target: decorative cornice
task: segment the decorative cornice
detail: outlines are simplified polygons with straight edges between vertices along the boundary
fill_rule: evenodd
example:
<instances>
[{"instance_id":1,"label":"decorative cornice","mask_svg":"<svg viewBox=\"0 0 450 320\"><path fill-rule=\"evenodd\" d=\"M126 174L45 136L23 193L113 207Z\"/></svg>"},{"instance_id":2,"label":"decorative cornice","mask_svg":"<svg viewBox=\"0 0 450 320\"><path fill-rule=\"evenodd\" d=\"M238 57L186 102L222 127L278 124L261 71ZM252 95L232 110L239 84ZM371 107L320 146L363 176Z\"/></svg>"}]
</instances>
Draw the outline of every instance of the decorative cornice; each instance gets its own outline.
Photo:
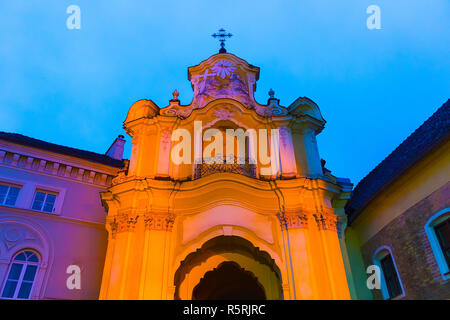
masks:
<instances>
[{"instance_id":1,"label":"decorative cornice","mask_svg":"<svg viewBox=\"0 0 450 320\"><path fill-rule=\"evenodd\" d=\"M113 176L106 173L96 171L79 167L72 166L68 164L64 163L31 156L7 150L0 149L0 165L4 165L6 166L38 173L42 173L85 183L106 187L110 187Z\"/></svg>"}]
</instances>

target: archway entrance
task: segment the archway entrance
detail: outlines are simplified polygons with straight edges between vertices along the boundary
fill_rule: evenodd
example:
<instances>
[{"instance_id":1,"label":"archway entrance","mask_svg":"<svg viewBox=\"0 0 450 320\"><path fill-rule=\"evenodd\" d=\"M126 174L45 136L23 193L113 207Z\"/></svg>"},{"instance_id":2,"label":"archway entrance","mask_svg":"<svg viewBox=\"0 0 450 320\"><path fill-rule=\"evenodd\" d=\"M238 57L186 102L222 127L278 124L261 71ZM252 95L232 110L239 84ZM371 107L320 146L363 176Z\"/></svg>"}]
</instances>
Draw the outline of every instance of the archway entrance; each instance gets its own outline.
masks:
<instances>
[{"instance_id":1,"label":"archway entrance","mask_svg":"<svg viewBox=\"0 0 450 320\"><path fill-rule=\"evenodd\" d=\"M263 299L274 300L283 299L281 273L275 262L267 252L261 250L246 239L236 236L219 236L205 242L202 247L191 253L182 261L174 276L174 283L175 289L174 298L183 300L196 299Z\"/></svg>"},{"instance_id":2,"label":"archway entrance","mask_svg":"<svg viewBox=\"0 0 450 320\"><path fill-rule=\"evenodd\" d=\"M266 299L266 295L262 286L251 272L245 270L239 267L239 265L233 262L224 262L212 271L208 271L197 286L193 289L193 300L262 300Z\"/></svg>"}]
</instances>

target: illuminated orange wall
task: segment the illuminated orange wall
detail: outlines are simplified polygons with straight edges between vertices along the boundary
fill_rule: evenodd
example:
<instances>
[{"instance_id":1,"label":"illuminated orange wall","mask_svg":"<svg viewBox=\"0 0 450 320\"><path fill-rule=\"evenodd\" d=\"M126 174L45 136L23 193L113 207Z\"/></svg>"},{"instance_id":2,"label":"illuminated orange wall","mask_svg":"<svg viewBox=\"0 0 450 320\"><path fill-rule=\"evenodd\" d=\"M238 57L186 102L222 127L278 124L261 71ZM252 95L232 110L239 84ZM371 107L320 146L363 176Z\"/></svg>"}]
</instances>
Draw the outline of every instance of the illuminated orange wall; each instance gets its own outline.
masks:
<instances>
[{"instance_id":1,"label":"illuminated orange wall","mask_svg":"<svg viewBox=\"0 0 450 320\"><path fill-rule=\"evenodd\" d=\"M121 172L108 192L102 193L102 200L108 210L107 225L109 239L100 299L174 299L177 292L177 298L192 299L192 291L206 272L212 270L225 261L234 261L242 268L253 273L264 288L267 299L346 299L350 298L342 257L338 232L346 223L342 208L349 195L350 189L338 183L335 177L322 171L315 137L322 129L325 123L316 104L305 98L299 98L288 108L280 106L277 101L268 105L259 105L253 98L254 84L259 75L259 68L248 65L245 61L231 54L218 54L189 69L189 76L194 88L194 99L189 106L181 106L175 98L168 107L161 109L150 100L137 101L130 110L123 126L132 137L132 153L128 170ZM263 164L258 160L255 178L233 173L220 172L194 180L195 164L174 164L169 155L178 141L170 141L173 131L180 128L188 130L194 137L194 121L202 121L203 128L213 128L218 120L226 120L244 129L280 129L280 157L272 157L277 167L271 175L264 175L262 171ZM199 75L225 61L248 80L249 96L214 96L214 92L201 101L198 93ZM244 238L254 256L239 252L232 246L211 256L206 255L205 244L225 236ZM197 253L203 260L189 266L189 256ZM187 269L181 280L177 280L177 271ZM191 150L193 157L196 153L194 144Z\"/></svg>"}]
</instances>

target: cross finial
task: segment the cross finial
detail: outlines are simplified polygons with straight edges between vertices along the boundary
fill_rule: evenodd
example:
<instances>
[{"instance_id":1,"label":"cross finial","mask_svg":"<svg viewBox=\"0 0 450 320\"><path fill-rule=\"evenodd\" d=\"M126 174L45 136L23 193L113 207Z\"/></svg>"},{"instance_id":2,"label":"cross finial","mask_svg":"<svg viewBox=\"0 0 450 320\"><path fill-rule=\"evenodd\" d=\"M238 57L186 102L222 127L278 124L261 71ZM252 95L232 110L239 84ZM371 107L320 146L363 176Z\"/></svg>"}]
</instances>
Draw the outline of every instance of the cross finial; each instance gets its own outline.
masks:
<instances>
[{"instance_id":1,"label":"cross finial","mask_svg":"<svg viewBox=\"0 0 450 320\"><path fill-rule=\"evenodd\" d=\"M233 36L231 33L226 33L225 29L221 28L218 33L216 33L212 34L212 37L217 38L219 38L221 49L220 47L219 53L226 53L225 44L226 38L229 38Z\"/></svg>"}]
</instances>

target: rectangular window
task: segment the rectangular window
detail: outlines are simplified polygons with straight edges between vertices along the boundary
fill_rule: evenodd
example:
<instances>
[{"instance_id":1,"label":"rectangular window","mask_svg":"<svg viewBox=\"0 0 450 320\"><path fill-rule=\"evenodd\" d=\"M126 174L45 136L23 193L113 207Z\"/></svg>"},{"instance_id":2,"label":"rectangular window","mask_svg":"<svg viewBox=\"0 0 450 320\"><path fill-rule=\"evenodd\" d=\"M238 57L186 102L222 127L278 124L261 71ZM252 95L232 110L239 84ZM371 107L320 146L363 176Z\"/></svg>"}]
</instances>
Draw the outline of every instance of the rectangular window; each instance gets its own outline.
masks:
<instances>
[{"instance_id":1,"label":"rectangular window","mask_svg":"<svg viewBox=\"0 0 450 320\"><path fill-rule=\"evenodd\" d=\"M2 205L15 206L18 195L20 190L20 186L14 185L0 184L0 205Z\"/></svg>"},{"instance_id":2,"label":"rectangular window","mask_svg":"<svg viewBox=\"0 0 450 320\"><path fill-rule=\"evenodd\" d=\"M54 211L55 202L58 194L57 193L43 190L36 190L36 191L33 203L32 209L35 210L51 213Z\"/></svg>"},{"instance_id":3,"label":"rectangular window","mask_svg":"<svg viewBox=\"0 0 450 320\"><path fill-rule=\"evenodd\" d=\"M402 292L401 286L399 280L394 264L392 257L390 254L389 254L380 260L380 262L385 280L389 295L389 298L393 298L401 294Z\"/></svg>"},{"instance_id":4,"label":"rectangular window","mask_svg":"<svg viewBox=\"0 0 450 320\"><path fill-rule=\"evenodd\" d=\"M435 226L434 229L440 245L442 251L448 266L449 266L450 269L450 219L446 219L445 221Z\"/></svg>"}]
</instances>

